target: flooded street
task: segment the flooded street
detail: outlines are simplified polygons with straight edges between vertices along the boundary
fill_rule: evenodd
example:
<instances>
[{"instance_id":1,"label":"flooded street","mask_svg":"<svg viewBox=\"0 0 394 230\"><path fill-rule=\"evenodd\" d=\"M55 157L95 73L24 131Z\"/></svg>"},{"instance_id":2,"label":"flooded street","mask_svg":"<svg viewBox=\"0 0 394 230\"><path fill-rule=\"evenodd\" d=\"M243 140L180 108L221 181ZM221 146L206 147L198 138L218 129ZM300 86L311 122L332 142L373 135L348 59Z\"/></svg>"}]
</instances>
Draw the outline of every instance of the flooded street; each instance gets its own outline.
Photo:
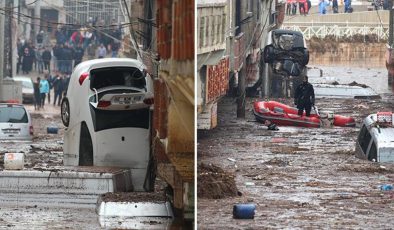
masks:
<instances>
[{"instance_id":1,"label":"flooded street","mask_svg":"<svg viewBox=\"0 0 394 230\"><path fill-rule=\"evenodd\" d=\"M0 209L0 225L2 229L100 229L99 219L95 211L95 205L96 197L90 197L90 202L90 204L77 203L67 204L67 197L49 197L45 195L34 194L16 194L16 197L4 196L0 196L2 205ZM21 152L25 153L25 168L36 169L44 169L51 166L59 166L63 165L63 158L62 141L64 129L60 117L60 107L49 105L43 110L34 110L33 105L26 105L26 109L30 112L32 119L34 130L34 137L32 142L16 141L0 142L0 157L2 161L5 152ZM56 125L59 129L58 134L47 134L47 126L52 126ZM89 200L89 198L85 197L79 199L81 202ZM57 203L61 200L65 201L63 207ZM5 203L18 200L17 205L13 202ZM78 201L76 196L74 201Z\"/></svg>"},{"instance_id":2,"label":"flooded street","mask_svg":"<svg viewBox=\"0 0 394 230\"><path fill-rule=\"evenodd\" d=\"M237 120L235 98L226 98L219 102L218 111L218 127L209 131L199 131L198 136L198 163L213 164L224 169L230 178L233 174L238 190L238 196L219 199L198 198L198 224L202 229L211 228L249 228L253 229L274 228L308 228L313 229L330 228L364 228L368 225L374 228L392 228L394 211L394 191L380 191L380 185L394 183L394 165L375 163L358 159L354 157L355 142L362 119L369 114L378 111L391 111L394 106L394 97L388 93L387 72L383 69L319 67L323 69L324 77L345 84L355 81L370 86L383 97L378 100L354 99L316 99L316 105L319 109L330 110L338 114L355 117L357 125L355 128L315 128L279 127L279 131L269 131L266 126L256 122L252 110L253 102L259 98L248 98L246 120ZM233 219L233 205L239 203L256 203L256 213L253 220L241 220ZM293 105L293 99L281 99L285 104ZM204 175L198 171L198 184Z\"/></svg>"}]
</instances>

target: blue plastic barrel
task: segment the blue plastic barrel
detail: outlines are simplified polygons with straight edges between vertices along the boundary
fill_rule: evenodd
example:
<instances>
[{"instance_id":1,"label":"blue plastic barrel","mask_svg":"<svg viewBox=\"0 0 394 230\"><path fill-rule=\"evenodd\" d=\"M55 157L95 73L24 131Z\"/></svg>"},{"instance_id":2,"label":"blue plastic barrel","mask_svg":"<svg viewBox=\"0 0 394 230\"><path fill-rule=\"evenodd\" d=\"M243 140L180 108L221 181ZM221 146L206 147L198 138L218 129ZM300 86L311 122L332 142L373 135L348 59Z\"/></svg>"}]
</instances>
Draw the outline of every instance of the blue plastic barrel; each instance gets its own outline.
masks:
<instances>
[{"instance_id":1,"label":"blue plastic barrel","mask_svg":"<svg viewBox=\"0 0 394 230\"><path fill-rule=\"evenodd\" d=\"M233 218L238 219L254 219L255 212L256 206L255 204L235 204L233 207Z\"/></svg>"},{"instance_id":2,"label":"blue plastic barrel","mask_svg":"<svg viewBox=\"0 0 394 230\"><path fill-rule=\"evenodd\" d=\"M47 127L47 133L50 134L57 134L58 132L58 127Z\"/></svg>"}]
</instances>

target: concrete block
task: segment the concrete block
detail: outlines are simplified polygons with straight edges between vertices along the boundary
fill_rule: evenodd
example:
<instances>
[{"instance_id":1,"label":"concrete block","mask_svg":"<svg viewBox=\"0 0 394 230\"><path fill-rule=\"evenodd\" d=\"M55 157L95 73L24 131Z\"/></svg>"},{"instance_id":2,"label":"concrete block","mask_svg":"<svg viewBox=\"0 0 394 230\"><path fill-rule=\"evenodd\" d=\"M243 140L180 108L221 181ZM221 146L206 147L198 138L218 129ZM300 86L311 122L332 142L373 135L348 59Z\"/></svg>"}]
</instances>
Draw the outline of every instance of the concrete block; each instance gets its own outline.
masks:
<instances>
[{"instance_id":1,"label":"concrete block","mask_svg":"<svg viewBox=\"0 0 394 230\"><path fill-rule=\"evenodd\" d=\"M4 158L4 169L9 170L20 170L24 168L24 153L5 153Z\"/></svg>"},{"instance_id":2,"label":"concrete block","mask_svg":"<svg viewBox=\"0 0 394 230\"><path fill-rule=\"evenodd\" d=\"M104 202L99 199L96 207L96 211L98 215L103 216L118 216L139 217L161 217L172 218L173 214L170 202L128 202Z\"/></svg>"},{"instance_id":3,"label":"concrete block","mask_svg":"<svg viewBox=\"0 0 394 230\"><path fill-rule=\"evenodd\" d=\"M111 173L95 172L69 171L38 171L30 170L16 171L0 171L0 193L27 193L50 194L74 194L99 195L108 192L123 192L132 191L131 182L131 174L130 170L119 170Z\"/></svg>"}]
</instances>

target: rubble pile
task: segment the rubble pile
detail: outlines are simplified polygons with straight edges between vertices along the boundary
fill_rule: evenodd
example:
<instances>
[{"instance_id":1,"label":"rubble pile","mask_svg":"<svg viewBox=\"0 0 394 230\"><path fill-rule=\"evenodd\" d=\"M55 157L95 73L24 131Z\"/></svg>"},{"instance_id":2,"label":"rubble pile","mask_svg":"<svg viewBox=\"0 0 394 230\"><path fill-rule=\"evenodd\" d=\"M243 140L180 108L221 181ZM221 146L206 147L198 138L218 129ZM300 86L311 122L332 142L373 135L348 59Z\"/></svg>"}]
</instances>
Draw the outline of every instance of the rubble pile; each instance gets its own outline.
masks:
<instances>
[{"instance_id":1,"label":"rubble pile","mask_svg":"<svg viewBox=\"0 0 394 230\"><path fill-rule=\"evenodd\" d=\"M217 166L210 164L208 165L203 163L198 165L198 178L197 176L198 184L198 191L197 193L199 198L218 199L229 197L237 196L238 192L237 186L236 186L234 178L235 177L232 173L226 172L221 168Z\"/></svg>"}]
</instances>

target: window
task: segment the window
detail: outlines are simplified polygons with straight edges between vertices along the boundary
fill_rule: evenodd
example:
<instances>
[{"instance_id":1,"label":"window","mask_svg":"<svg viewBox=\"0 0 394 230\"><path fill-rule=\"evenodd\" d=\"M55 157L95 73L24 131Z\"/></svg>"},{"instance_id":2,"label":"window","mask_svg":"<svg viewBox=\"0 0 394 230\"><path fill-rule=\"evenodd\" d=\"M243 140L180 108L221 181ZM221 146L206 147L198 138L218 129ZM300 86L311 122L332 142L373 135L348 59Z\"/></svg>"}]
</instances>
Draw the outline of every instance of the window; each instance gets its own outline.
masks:
<instances>
[{"instance_id":1,"label":"window","mask_svg":"<svg viewBox=\"0 0 394 230\"><path fill-rule=\"evenodd\" d=\"M378 161L377 156L377 148L375 143L373 140L368 156L368 160L372 161L374 158L376 162Z\"/></svg>"},{"instance_id":2,"label":"window","mask_svg":"<svg viewBox=\"0 0 394 230\"><path fill-rule=\"evenodd\" d=\"M222 27L221 42L224 42L226 37L226 14L223 14L222 17L222 25L221 25Z\"/></svg>"},{"instance_id":3,"label":"window","mask_svg":"<svg viewBox=\"0 0 394 230\"><path fill-rule=\"evenodd\" d=\"M91 88L99 89L101 88L113 86L120 86L133 87L143 89L145 88L146 84L145 78L143 74L139 69L130 67L111 67L107 68L94 69L90 72Z\"/></svg>"},{"instance_id":4,"label":"window","mask_svg":"<svg viewBox=\"0 0 394 230\"><path fill-rule=\"evenodd\" d=\"M24 108L20 107L6 106L8 107L0 107L0 122L3 123L28 123L28 119L27 114Z\"/></svg>"},{"instance_id":5,"label":"window","mask_svg":"<svg viewBox=\"0 0 394 230\"><path fill-rule=\"evenodd\" d=\"M210 32L209 27L210 24L209 23L210 18L208 17L206 17L206 22L205 37L204 46L208 46L209 44L209 35L210 37L209 32Z\"/></svg>"},{"instance_id":6,"label":"window","mask_svg":"<svg viewBox=\"0 0 394 230\"><path fill-rule=\"evenodd\" d=\"M201 17L200 22L200 27L199 42L199 47L203 47L204 45L205 29L205 17Z\"/></svg>"},{"instance_id":7,"label":"window","mask_svg":"<svg viewBox=\"0 0 394 230\"><path fill-rule=\"evenodd\" d=\"M117 128L121 128L130 127L148 129L150 121L149 108L145 109L114 111L108 110L104 110L96 109L91 106L91 112L94 128L96 132L103 130Z\"/></svg>"},{"instance_id":8,"label":"window","mask_svg":"<svg viewBox=\"0 0 394 230\"><path fill-rule=\"evenodd\" d=\"M218 15L216 17L216 34L215 38L216 44L219 44L221 41L220 26L221 22L220 17L222 16Z\"/></svg>"},{"instance_id":9,"label":"window","mask_svg":"<svg viewBox=\"0 0 394 230\"><path fill-rule=\"evenodd\" d=\"M367 152L367 149L369 145L371 138L371 136L367 129L365 125L363 125L363 126L358 137L358 143L359 143L364 154L368 153Z\"/></svg>"},{"instance_id":10,"label":"window","mask_svg":"<svg viewBox=\"0 0 394 230\"><path fill-rule=\"evenodd\" d=\"M215 16L211 16L211 34L210 45L214 45L215 43L215 29L214 31L215 27Z\"/></svg>"}]
</instances>

